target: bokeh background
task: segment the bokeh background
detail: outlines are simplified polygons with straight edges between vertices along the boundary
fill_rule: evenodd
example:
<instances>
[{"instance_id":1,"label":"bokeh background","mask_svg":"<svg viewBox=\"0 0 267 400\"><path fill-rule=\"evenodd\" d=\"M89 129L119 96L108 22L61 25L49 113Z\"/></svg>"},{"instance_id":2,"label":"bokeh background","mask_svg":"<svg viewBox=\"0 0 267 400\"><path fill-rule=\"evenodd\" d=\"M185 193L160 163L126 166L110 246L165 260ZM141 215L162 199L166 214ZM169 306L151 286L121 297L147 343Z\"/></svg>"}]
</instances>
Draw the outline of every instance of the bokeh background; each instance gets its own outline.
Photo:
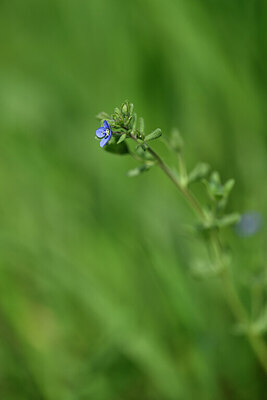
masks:
<instances>
[{"instance_id":1,"label":"bokeh background","mask_svg":"<svg viewBox=\"0 0 267 400\"><path fill-rule=\"evenodd\" d=\"M204 244L197 238L191 236L187 226L195 219L176 190L157 168L132 180L126 177L126 171L135 166L134 160L101 151L94 135L98 124L94 116L100 111L110 112L127 98L134 103L137 113L145 118L147 131L161 127L167 136L174 126L183 134L186 145L186 161L191 169L197 161L205 161L221 172L223 179L235 178L236 184L228 210L242 212L257 211L261 215L262 229L251 237L238 237L234 230L226 230L224 240L232 253L235 278L244 301L251 312L256 314L266 286L266 229L263 224L267 211L266 105L267 3L263 0L201 0L111 0L0 0L0 294L0 398L7 400L179 400L264 399L267 391L265 376L244 337L239 335L215 279L201 280L192 277L191 267L205 262L207 256Z\"/></svg>"}]
</instances>

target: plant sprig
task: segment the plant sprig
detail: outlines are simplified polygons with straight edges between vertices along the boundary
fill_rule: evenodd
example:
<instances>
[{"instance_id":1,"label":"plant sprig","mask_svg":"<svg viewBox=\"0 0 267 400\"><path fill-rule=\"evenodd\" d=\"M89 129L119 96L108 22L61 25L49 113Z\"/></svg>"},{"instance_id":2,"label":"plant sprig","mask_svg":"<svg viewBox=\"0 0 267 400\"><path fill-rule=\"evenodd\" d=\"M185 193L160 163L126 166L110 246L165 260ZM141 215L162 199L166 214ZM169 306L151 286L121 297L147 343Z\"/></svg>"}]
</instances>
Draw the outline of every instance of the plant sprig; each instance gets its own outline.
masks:
<instances>
[{"instance_id":1,"label":"plant sprig","mask_svg":"<svg viewBox=\"0 0 267 400\"><path fill-rule=\"evenodd\" d=\"M126 100L120 108L116 107L111 115L103 112L97 116L104 126L110 127L105 140L105 150L115 154L124 155L130 155L142 165L127 172L129 177L135 177L157 165L173 183L198 217L198 230L204 233L210 250L212 269L208 266L204 275L208 276L212 273L218 276L221 282L225 298L236 320L241 331L247 336L252 348L265 371L267 374L267 347L261 334L266 330L267 326L266 310L260 321L250 321L247 311L244 307L234 284L226 253L223 246L220 233L222 229L238 222L240 215L236 213L227 214L225 211L227 203L235 182L231 179L223 183L218 171L212 171L209 165L205 163L198 163L189 173L184 161L183 150L184 146L182 137L177 130L173 131L169 137L164 139L170 150L177 154L178 160L178 170L172 170L151 146L151 142L158 140L162 135L162 131L158 128L146 135L144 118L138 118L134 110L133 104ZM207 205L202 205L192 192L191 187L195 182L201 182L206 190ZM135 143L133 151L128 144L129 140Z\"/></svg>"}]
</instances>

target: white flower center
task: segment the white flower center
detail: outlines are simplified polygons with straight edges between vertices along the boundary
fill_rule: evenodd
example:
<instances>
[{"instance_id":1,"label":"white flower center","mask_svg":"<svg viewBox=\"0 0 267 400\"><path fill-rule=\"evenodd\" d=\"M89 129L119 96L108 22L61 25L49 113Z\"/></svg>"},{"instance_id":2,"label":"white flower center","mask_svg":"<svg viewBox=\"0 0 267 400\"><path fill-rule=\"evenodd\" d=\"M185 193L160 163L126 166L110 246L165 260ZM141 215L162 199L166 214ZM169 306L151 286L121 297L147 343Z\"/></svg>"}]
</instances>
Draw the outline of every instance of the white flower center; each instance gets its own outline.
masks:
<instances>
[{"instance_id":1,"label":"white flower center","mask_svg":"<svg viewBox=\"0 0 267 400\"><path fill-rule=\"evenodd\" d=\"M108 127L105 131L106 136L109 135L109 130Z\"/></svg>"}]
</instances>

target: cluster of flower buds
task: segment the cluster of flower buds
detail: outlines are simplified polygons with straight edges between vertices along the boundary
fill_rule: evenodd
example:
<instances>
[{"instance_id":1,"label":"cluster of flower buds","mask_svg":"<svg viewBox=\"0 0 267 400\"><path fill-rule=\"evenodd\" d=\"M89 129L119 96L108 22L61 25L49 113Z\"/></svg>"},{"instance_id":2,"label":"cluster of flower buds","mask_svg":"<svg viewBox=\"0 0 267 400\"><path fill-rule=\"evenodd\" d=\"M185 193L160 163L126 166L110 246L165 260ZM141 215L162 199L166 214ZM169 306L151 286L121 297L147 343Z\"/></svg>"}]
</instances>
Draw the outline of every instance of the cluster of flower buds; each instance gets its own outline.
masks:
<instances>
[{"instance_id":1,"label":"cluster of flower buds","mask_svg":"<svg viewBox=\"0 0 267 400\"><path fill-rule=\"evenodd\" d=\"M147 135L145 134L145 130L144 119L141 117L138 118L136 113L134 111L134 105L127 100L121 105L120 109L117 106L114 110L113 114L110 115L104 112L99 113L97 117L102 123L103 126L96 131L97 138L103 138L102 134L108 135L111 131L111 135L102 147L109 142L109 144L115 143L118 144L123 143L125 139L130 138L136 140L140 144L159 138L163 134L159 128L152 132ZM112 137L114 140L112 141Z\"/></svg>"},{"instance_id":2,"label":"cluster of flower buds","mask_svg":"<svg viewBox=\"0 0 267 400\"><path fill-rule=\"evenodd\" d=\"M120 155L130 154L137 160L142 162L142 165L128 172L128 176L135 176L150 169L155 163L155 159L147 149L150 147L146 144L161 137L162 133L159 128L147 134L145 132L145 128L144 119L141 117L138 118L136 112L135 114L133 104L127 100L121 104L120 108L116 107L111 115L104 112L99 113L97 117L101 122L102 126L96 130L96 137L101 140L99 145L109 152ZM128 138L134 143L134 146L130 146Z\"/></svg>"}]
</instances>

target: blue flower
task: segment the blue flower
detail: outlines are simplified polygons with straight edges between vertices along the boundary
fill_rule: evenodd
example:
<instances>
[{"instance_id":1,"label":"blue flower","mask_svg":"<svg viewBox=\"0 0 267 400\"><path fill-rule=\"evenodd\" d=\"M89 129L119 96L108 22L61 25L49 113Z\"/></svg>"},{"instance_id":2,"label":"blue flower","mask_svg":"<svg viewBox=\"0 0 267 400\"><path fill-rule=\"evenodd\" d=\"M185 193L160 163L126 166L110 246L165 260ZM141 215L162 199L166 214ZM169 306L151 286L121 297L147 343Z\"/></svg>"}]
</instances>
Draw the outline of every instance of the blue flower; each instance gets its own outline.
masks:
<instances>
[{"instance_id":1,"label":"blue flower","mask_svg":"<svg viewBox=\"0 0 267 400\"><path fill-rule=\"evenodd\" d=\"M107 121L105 120L104 119L103 126L103 127L98 128L96 131L96 135L97 137L102 139L100 142L100 147L104 147L110 139L112 133L109 125Z\"/></svg>"},{"instance_id":2,"label":"blue flower","mask_svg":"<svg viewBox=\"0 0 267 400\"><path fill-rule=\"evenodd\" d=\"M263 219L260 213L256 211L249 211L251 212L244 213L241 217L240 221L237 224L235 228L238 235L244 237L248 237L256 234L261 228L263 224Z\"/></svg>"}]
</instances>

